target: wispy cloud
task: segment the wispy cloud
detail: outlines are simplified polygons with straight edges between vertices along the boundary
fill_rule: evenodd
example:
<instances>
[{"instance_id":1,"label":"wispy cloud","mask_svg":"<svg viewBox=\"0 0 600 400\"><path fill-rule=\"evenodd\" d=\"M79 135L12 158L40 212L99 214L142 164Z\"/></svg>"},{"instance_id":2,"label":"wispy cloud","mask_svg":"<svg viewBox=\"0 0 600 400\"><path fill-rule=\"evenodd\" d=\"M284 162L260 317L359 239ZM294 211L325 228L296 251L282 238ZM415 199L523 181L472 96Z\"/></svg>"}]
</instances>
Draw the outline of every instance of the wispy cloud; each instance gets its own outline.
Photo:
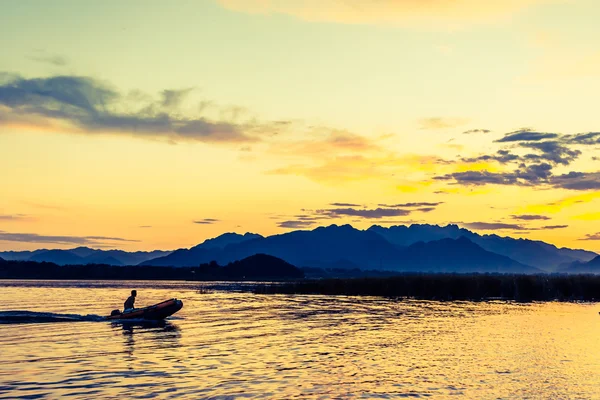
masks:
<instances>
[{"instance_id":1,"label":"wispy cloud","mask_svg":"<svg viewBox=\"0 0 600 400\"><path fill-rule=\"evenodd\" d=\"M390 0L371 1L367 2L363 0L302 0L280 1L250 0L217 0L223 5L232 10L256 14L287 14L306 21L328 22L350 24L370 24L399 26L440 30L455 29L474 24L485 24L499 20L530 6L543 3L550 0L508 0L497 2L484 2L477 0L452 1L448 0L404 0L400 1Z\"/></svg>"},{"instance_id":2,"label":"wispy cloud","mask_svg":"<svg viewBox=\"0 0 600 400\"><path fill-rule=\"evenodd\" d=\"M74 76L58 76L28 79L13 75L5 74L0 76L0 125L6 125L24 123L44 126L62 126L78 133L89 134L107 133L116 134L126 134L138 137L155 137L164 138L172 142L195 141L216 143L233 142L237 143L259 141L261 136L271 134L277 129L276 124L260 123L255 121L239 122L231 120L212 120L203 116L188 114L179 107L189 93L191 89L171 90L164 90L156 101L147 95L126 96L111 86L90 77Z\"/></svg>"},{"instance_id":3,"label":"wispy cloud","mask_svg":"<svg viewBox=\"0 0 600 400\"><path fill-rule=\"evenodd\" d=\"M195 220L192 222L195 224L214 224L218 222L220 222L220 220L211 218L203 218L205 219Z\"/></svg>"},{"instance_id":4,"label":"wispy cloud","mask_svg":"<svg viewBox=\"0 0 600 400\"><path fill-rule=\"evenodd\" d=\"M542 215L525 214L523 215L512 215L511 217L512 219L521 220L549 220L552 218Z\"/></svg>"},{"instance_id":5,"label":"wispy cloud","mask_svg":"<svg viewBox=\"0 0 600 400\"><path fill-rule=\"evenodd\" d=\"M402 208L423 207L436 207L444 203L442 202L413 202L409 203L387 204L379 204L377 205L381 207L392 208Z\"/></svg>"},{"instance_id":6,"label":"wispy cloud","mask_svg":"<svg viewBox=\"0 0 600 400\"><path fill-rule=\"evenodd\" d=\"M117 237L95 236L71 236L49 235L42 235L34 233L13 233L4 231L0 231L0 241L6 241L28 243L41 243L64 244L84 245L95 246L111 246L115 242L119 243L128 242L140 242L137 240L126 239Z\"/></svg>"},{"instance_id":7,"label":"wispy cloud","mask_svg":"<svg viewBox=\"0 0 600 400\"><path fill-rule=\"evenodd\" d=\"M559 229L563 229L568 227L568 225L549 225L541 227L541 230L547 229L548 230Z\"/></svg>"},{"instance_id":8,"label":"wispy cloud","mask_svg":"<svg viewBox=\"0 0 600 400\"><path fill-rule=\"evenodd\" d=\"M511 224L495 222L487 223L489 222L471 222L467 223L463 223L462 225L470 229L479 230L527 230L527 228L517 224Z\"/></svg>"},{"instance_id":9,"label":"wispy cloud","mask_svg":"<svg viewBox=\"0 0 600 400\"><path fill-rule=\"evenodd\" d=\"M344 208L336 208L334 209L327 209L317 210L318 214L326 215L332 217L338 217L351 216L369 219L377 219L387 217L407 216L412 212L409 210L384 208L368 209Z\"/></svg>"},{"instance_id":10,"label":"wispy cloud","mask_svg":"<svg viewBox=\"0 0 600 400\"><path fill-rule=\"evenodd\" d=\"M419 121L420 129L428 130L432 130L454 128L466 124L469 120L461 118L435 117L425 118Z\"/></svg>"},{"instance_id":11,"label":"wispy cloud","mask_svg":"<svg viewBox=\"0 0 600 400\"><path fill-rule=\"evenodd\" d=\"M478 230L498 230L505 231L503 230L517 231L520 233L528 233L525 231L553 230L558 229L568 228L568 225L547 225L540 227L536 227L526 226L519 224L514 224L498 222L470 222L468 223L463 223L461 224L469 229Z\"/></svg>"},{"instance_id":12,"label":"wispy cloud","mask_svg":"<svg viewBox=\"0 0 600 400\"><path fill-rule=\"evenodd\" d=\"M55 54L50 54L43 52L36 52L36 53L26 57L33 61L49 64L53 65L57 67L62 67L67 65L68 61L66 57L61 55Z\"/></svg>"},{"instance_id":13,"label":"wispy cloud","mask_svg":"<svg viewBox=\"0 0 600 400\"><path fill-rule=\"evenodd\" d=\"M408 206L409 209L405 209L396 207L390 208L391 207L363 208L351 208L353 207L342 208L322 209L316 210L315 215L322 216L326 216L330 218L355 217L359 217L365 219L377 219L393 217L406 216L414 212L430 212L436 209L433 207L412 208L415 206ZM435 203L425 203L428 204L437 204Z\"/></svg>"},{"instance_id":14,"label":"wispy cloud","mask_svg":"<svg viewBox=\"0 0 600 400\"><path fill-rule=\"evenodd\" d=\"M491 132L491 130L487 129L472 129L470 130L464 131L463 134L472 134L481 133L486 134Z\"/></svg>"},{"instance_id":15,"label":"wispy cloud","mask_svg":"<svg viewBox=\"0 0 600 400\"><path fill-rule=\"evenodd\" d=\"M24 214L0 214L0 220L9 221L13 221L30 219L30 217L28 215Z\"/></svg>"},{"instance_id":16,"label":"wispy cloud","mask_svg":"<svg viewBox=\"0 0 600 400\"><path fill-rule=\"evenodd\" d=\"M298 229L305 228L313 226L316 223L312 221L294 220L286 220L288 221L283 221L278 223L277 226L281 228L290 229Z\"/></svg>"},{"instance_id":17,"label":"wispy cloud","mask_svg":"<svg viewBox=\"0 0 600 400\"><path fill-rule=\"evenodd\" d=\"M596 232L598 233L591 234L587 234L584 238L580 238L579 240L589 240L593 241L600 240L600 232Z\"/></svg>"},{"instance_id":18,"label":"wispy cloud","mask_svg":"<svg viewBox=\"0 0 600 400\"><path fill-rule=\"evenodd\" d=\"M571 144L588 145L600 145L600 132L589 132L585 133L581 133L570 135L566 135L564 139L567 143Z\"/></svg>"},{"instance_id":19,"label":"wispy cloud","mask_svg":"<svg viewBox=\"0 0 600 400\"><path fill-rule=\"evenodd\" d=\"M341 202L343 203L330 203L331 206L338 207L360 207L360 205L358 204L349 203L345 203Z\"/></svg>"},{"instance_id":20,"label":"wispy cloud","mask_svg":"<svg viewBox=\"0 0 600 400\"><path fill-rule=\"evenodd\" d=\"M528 128L519 130L505 134L503 138L497 140L495 141L500 143L505 142L511 142L534 141L538 141L546 139L554 139L560 136L556 133L548 133L536 132Z\"/></svg>"}]
</instances>

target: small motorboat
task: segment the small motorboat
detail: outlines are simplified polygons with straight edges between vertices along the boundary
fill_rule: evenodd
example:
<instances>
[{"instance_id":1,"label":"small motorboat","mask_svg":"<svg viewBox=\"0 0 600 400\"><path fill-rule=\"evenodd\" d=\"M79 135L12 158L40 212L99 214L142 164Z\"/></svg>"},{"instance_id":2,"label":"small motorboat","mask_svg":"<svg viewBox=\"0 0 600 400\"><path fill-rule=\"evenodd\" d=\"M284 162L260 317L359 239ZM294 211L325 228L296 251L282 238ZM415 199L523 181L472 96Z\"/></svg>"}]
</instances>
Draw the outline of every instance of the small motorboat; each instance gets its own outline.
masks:
<instances>
[{"instance_id":1,"label":"small motorboat","mask_svg":"<svg viewBox=\"0 0 600 400\"><path fill-rule=\"evenodd\" d=\"M154 305L143 308L136 308L127 310L122 312L119 310L113 310L110 316L105 317L110 320L154 320L152 321L162 320L172 315L180 310L183 306L183 301L173 298Z\"/></svg>"}]
</instances>

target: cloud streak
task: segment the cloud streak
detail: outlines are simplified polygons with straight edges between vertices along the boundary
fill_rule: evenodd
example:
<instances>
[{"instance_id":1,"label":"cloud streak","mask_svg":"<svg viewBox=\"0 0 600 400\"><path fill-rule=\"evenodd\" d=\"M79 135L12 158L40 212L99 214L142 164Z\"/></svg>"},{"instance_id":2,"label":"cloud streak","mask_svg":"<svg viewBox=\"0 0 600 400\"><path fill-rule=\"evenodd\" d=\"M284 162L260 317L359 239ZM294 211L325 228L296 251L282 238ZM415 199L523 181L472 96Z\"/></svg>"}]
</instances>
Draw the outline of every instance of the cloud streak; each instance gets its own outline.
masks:
<instances>
[{"instance_id":1,"label":"cloud streak","mask_svg":"<svg viewBox=\"0 0 600 400\"><path fill-rule=\"evenodd\" d=\"M25 220L30 218L26 215L24 214L0 214L0 221L10 221Z\"/></svg>"},{"instance_id":2,"label":"cloud streak","mask_svg":"<svg viewBox=\"0 0 600 400\"><path fill-rule=\"evenodd\" d=\"M471 222L469 223L463 223L464 226L470 229L479 230L526 230L528 229L518 224L496 223L496 222L492 223L484 222Z\"/></svg>"},{"instance_id":3,"label":"cloud streak","mask_svg":"<svg viewBox=\"0 0 600 400\"><path fill-rule=\"evenodd\" d=\"M600 232L596 232L598 233L591 234L587 234L584 238L580 238L579 240L590 241L595 241L600 240Z\"/></svg>"},{"instance_id":4,"label":"cloud streak","mask_svg":"<svg viewBox=\"0 0 600 400\"><path fill-rule=\"evenodd\" d=\"M529 129L522 129L516 131L505 134L503 138L497 140L495 141L500 143L511 142L536 141L547 139L553 139L559 136L557 133L546 133L536 132Z\"/></svg>"},{"instance_id":5,"label":"cloud streak","mask_svg":"<svg viewBox=\"0 0 600 400\"><path fill-rule=\"evenodd\" d=\"M540 215L527 214L525 215L512 215L511 217L512 219L521 220L531 221L532 220L550 220L551 218L546 216Z\"/></svg>"},{"instance_id":6,"label":"cloud streak","mask_svg":"<svg viewBox=\"0 0 600 400\"><path fill-rule=\"evenodd\" d=\"M305 228L313 226L316 223L312 221L294 220L286 220L288 221L283 221L278 223L277 226L281 228L290 229L298 229Z\"/></svg>"},{"instance_id":7,"label":"cloud streak","mask_svg":"<svg viewBox=\"0 0 600 400\"><path fill-rule=\"evenodd\" d=\"M211 218L203 218L205 219L191 221L195 224L214 224L218 222L220 222L220 220Z\"/></svg>"},{"instance_id":8,"label":"cloud streak","mask_svg":"<svg viewBox=\"0 0 600 400\"><path fill-rule=\"evenodd\" d=\"M394 208L401 208L422 207L436 207L444 203L442 202L412 202L410 203L388 204L378 204L379 207Z\"/></svg>"},{"instance_id":9,"label":"cloud streak","mask_svg":"<svg viewBox=\"0 0 600 400\"><path fill-rule=\"evenodd\" d=\"M256 14L280 14L289 15L303 20L317 22L328 22L348 24L368 24L397 26L421 28L426 27L430 29L442 30L461 27L467 25L487 23L502 19L527 7L546 2L549 0L507 0L499 2L484 2L477 0L430 0L426 1L418 0L381 0L377 1L351 0L338 1L334 0L217 0L224 6L231 10Z\"/></svg>"},{"instance_id":10,"label":"cloud streak","mask_svg":"<svg viewBox=\"0 0 600 400\"><path fill-rule=\"evenodd\" d=\"M31 60L42 63L50 64L57 67L62 67L68 65L68 61L65 56L58 55L54 55L41 53L38 55L33 55L26 57Z\"/></svg>"},{"instance_id":11,"label":"cloud streak","mask_svg":"<svg viewBox=\"0 0 600 400\"><path fill-rule=\"evenodd\" d=\"M424 118L419 121L420 125L420 129L427 130L432 130L453 128L459 126L466 124L469 120L462 118L453 118L435 117L430 118Z\"/></svg>"},{"instance_id":12,"label":"cloud streak","mask_svg":"<svg viewBox=\"0 0 600 400\"><path fill-rule=\"evenodd\" d=\"M122 243L127 242L140 242L137 240L126 239L117 237L95 236L70 236L48 235L42 235L34 233L12 233L4 231L0 231L0 241L6 241L26 243L44 243L72 245L101 246L110 246L114 242Z\"/></svg>"},{"instance_id":13,"label":"cloud streak","mask_svg":"<svg viewBox=\"0 0 600 400\"><path fill-rule=\"evenodd\" d=\"M109 85L89 77L75 76L58 76L28 79L17 76L4 74L0 82L0 125L16 124L25 122L43 127L54 126L62 126L79 133L96 134L101 133L124 134L139 137L161 137L173 142L190 141L217 143L232 142L236 143L259 141L260 133L272 132L273 126L254 122L242 123L224 120L216 121L200 116L186 116L180 106L189 93L191 89L173 90L164 90L157 101L142 102L139 98L133 101Z\"/></svg>"}]
</instances>

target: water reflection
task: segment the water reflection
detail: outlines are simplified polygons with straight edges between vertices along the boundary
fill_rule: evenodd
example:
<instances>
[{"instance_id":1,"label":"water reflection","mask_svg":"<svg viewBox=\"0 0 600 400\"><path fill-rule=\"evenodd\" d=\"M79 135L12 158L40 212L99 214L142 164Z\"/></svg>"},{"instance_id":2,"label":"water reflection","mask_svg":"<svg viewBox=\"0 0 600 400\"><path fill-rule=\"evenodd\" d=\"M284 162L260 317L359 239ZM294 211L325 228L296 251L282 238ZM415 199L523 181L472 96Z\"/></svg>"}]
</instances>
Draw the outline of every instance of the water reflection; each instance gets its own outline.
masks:
<instances>
[{"instance_id":1,"label":"water reflection","mask_svg":"<svg viewBox=\"0 0 600 400\"><path fill-rule=\"evenodd\" d=\"M458 395L467 398L596 398L598 393L597 372L600 368L600 321L596 307L577 304L533 304L403 301L392 301L380 298L309 296L266 296L243 293L197 293L182 286L180 290L147 287L143 293L149 304L175 295L187 304L178 317L166 322L87 322L31 325L26 328L6 324L0 331L0 398L30 397L115 398L147 397L162 398L380 398L417 397L454 398ZM72 297L94 299L88 304L78 305L77 313L92 313L112 308L122 288L32 287L25 296L18 288L0 288L0 303L11 309L21 306L42 311L73 313Z\"/></svg>"},{"instance_id":2,"label":"water reflection","mask_svg":"<svg viewBox=\"0 0 600 400\"><path fill-rule=\"evenodd\" d=\"M141 344L140 347L144 352L150 348L158 350L161 349L174 350L181 346L180 340L181 336L180 328L176 325L167 321L137 321L133 322L125 321L120 322L111 322L111 328L116 332L120 331L123 338L123 346L125 357L129 370L133 370L135 361L136 341L139 340Z\"/></svg>"}]
</instances>

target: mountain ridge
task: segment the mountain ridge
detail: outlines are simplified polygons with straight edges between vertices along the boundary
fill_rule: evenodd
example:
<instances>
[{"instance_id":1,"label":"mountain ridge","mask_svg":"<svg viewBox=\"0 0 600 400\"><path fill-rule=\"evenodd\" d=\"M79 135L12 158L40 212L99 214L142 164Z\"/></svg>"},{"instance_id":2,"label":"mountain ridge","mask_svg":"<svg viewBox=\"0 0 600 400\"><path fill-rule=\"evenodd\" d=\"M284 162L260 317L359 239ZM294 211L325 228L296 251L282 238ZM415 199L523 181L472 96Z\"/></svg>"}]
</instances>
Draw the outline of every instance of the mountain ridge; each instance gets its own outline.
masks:
<instances>
[{"instance_id":1,"label":"mountain ridge","mask_svg":"<svg viewBox=\"0 0 600 400\"><path fill-rule=\"evenodd\" d=\"M409 262L433 270L445 270L442 264L453 265L454 270L474 270L472 263L479 259L481 272L498 268L511 270L520 268L524 271L557 272L576 262L585 263L597 257L596 253L580 249L559 248L549 243L522 238L517 239L491 234L481 235L454 224L444 226L429 224L396 225L388 227L375 225L363 230L355 228L348 224L342 225L333 224L309 230L299 230L267 236L249 232L242 234L230 232L205 240L197 245L172 251L128 252L121 250L102 250L85 247L63 250L42 249L22 252L0 252L0 256L7 260L25 260L55 262L62 265L73 264L96 264L158 266L195 266L213 261L226 264L257 254L267 254L301 267L400 271L410 267ZM421 261L417 262L416 255L421 247L430 249L433 253L442 251L447 257L439 256L436 262L440 265L432 265L433 256L426 252L421 254ZM458 248L471 255L458 255ZM419 242L425 243L415 247L410 247ZM450 238L456 242L443 241ZM496 256L507 257L500 260ZM431 245L424 244L441 241ZM471 246L466 241L478 247Z\"/></svg>"}]
</instances>

